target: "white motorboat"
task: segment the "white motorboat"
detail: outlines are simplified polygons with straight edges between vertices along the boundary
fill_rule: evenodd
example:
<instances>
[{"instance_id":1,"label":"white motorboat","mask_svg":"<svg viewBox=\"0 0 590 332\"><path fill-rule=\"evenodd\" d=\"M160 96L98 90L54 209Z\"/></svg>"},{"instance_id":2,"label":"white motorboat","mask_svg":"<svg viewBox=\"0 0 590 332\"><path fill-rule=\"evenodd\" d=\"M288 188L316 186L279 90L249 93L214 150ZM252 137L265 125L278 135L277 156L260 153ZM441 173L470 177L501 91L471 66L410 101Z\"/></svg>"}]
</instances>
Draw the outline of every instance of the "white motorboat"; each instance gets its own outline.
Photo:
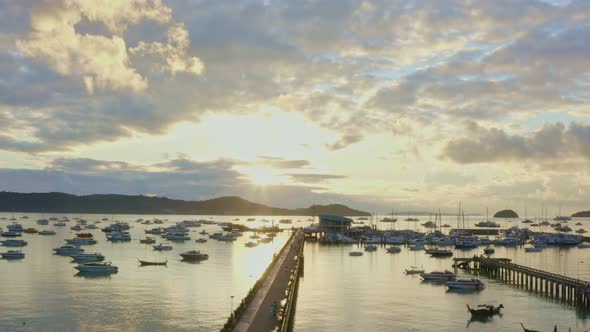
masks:
<instances>
[{"instance_id":1,"label":"white motorboat","mask_svg":"<svg viewBox=\"0 0 590 332\"><path fill-rule=\"evenodd\" d=\"M153 246L154 250L161 251L165 251L172 250L173 248L172 246L161 244Z\"/></svg>"},{"instance_id":2,"label":"white motorboat","mask_svg":"<svg viewBox=\"0 0 590 332\"><path fill-rule=\"evenodd\" d=\"M71 245L65 245L58 248L53 249L57 255L67 256L71 256L71 255L80 253L84 252L84 249Z\"/></svg>"},{"instance_id":3,"label":"white motorboat","mask_svg":"<svg viewBox=\"0 0 590 332\"><path fill-rule=\"evenodd\" d=\"M202 260L207 259L210 257L208 255L197 250L192 250L185 252L180 254L180 255L183 259L184 260Z\"/></svg>"},{"instance_id":4,"label":"white motorboat","mask_svg":"<svg viewBox=\"0 0 590 332\"><path fill-rule=\"evenodd\" d=\"M65 241L67 244L76 245L93 245L97 243L97 242L95 239L91 238L85 238L77 237L79 238L69 239L65 239Z\"/></svg>"},{"instance_id":5,"label":"white motorboat","mask_svg":"<svg viewBox=\"0 0 590 332\"><path fill-rule=\"evenodd\" d=\"M28 244L27 242L23 240L18 240L10 239L8 240L0 241L0 244L1 242L3 246L10 247L20 247L25 246Z\"/></svg>"},{"instance_id":6,"label":"white motorboat","mask_svg":"<svg viewBox=\"0 0 590 332\"><path fill-rule=\"evenodd\" d=\"M448 271L432 271L434 272L426 273L420 273L420 276L425 280L435 280L442 281L444 280L451 281L456 279L456 275L452 272Z\"/></svg>"},{"instance_id":7,"label":"white motorboat","mask_svg":"<svg viewBox=\"0 0 590 332\"><path fill-rule=\"evenodd\" d=\"M156 240L155 239L150 237L146 237L145 239L140 239L139 242L141 243L148 244L152 244L156 242Z\"/></svg>"},{"instance_id":8,"label":"white motorboat","mask_svg":"<svg viewBox=\"0 0 590 332\"><path fill-rule=\"evenodd\" d=\"M349 252L349 256L362 256L363 254L363 252L359 251L351 251L353 252Z\"/></svg>"},{"instance_id":9,"label":"white motorboat","mask_svg":"<svg viewBox=\"0 0 590 332\"><path fill-rule=\"evenodd\" d=\"M449 281L444 284L451 289L470 289L479 290L485 288L485 284L483 282L476 278L473 278L469 279L458 279L453 281Z\"/></svg>"},{"instance_id":10,"label":"white motorboat","mask_svg":"<svg viewBox=\"0 0 590 332\"><path fill-rule=\"evenodd\" d=\"M113 266L110 262L92 262L90 263L86 263L80 264L74 268L81 272L100 273L115 273L119 270L117 266Z\"/></svg>"},{"instance_id":11,"label":"white motorboat","mask_svg":"<svg viewBox=\"0 0 590 332\"><path fill-rule=\"evenodd\" d=\"M386 249L388 253L399 253L401 252L401 248L399 247L394 246L390 247Z\"/></svg>"},{"instance_id":12,"label":"white motorboat","mask_svg":"<svg viewBox=\"0 0 590 332\"><path fill-rule=\"evenodd\" d=\"M75 261L81 261L94 262L103 261L106 257L99 253L77 253L79 254L74 254L69 256Z\"/></svg>"},{"instance_id":13,"label":"white motorboat","mask_svg":"<svg viewBox=\"0 0 590 332\"><path fill-rule=\"evenodd\" d=\"M22 251L18 250L9 250L6 252L0 253L1 257L5 259L22 259L26 256L25 255Z\"/></svg>"},{"instance_id":14,"label":"white motorboat","mask_svg":"<svg viewBox=\"0 0 590 332\"><path fill-rule=\"evenodd\" d=\"M43 230L36 233L39 235L55 235L56 233L55 231L51 230Z\"/></svg>"}]
</instances>

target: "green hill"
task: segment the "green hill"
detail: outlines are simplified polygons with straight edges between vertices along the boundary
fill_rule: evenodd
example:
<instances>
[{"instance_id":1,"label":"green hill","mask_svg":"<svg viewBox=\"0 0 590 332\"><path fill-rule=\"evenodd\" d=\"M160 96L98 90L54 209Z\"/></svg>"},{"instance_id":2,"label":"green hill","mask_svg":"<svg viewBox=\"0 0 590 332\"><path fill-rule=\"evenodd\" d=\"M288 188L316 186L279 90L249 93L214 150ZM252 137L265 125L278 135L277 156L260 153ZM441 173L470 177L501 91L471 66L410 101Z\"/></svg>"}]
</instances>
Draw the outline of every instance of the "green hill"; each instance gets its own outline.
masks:
<instances>
[{"instance_id":1,"label":"green hill","mask_svg":"<svg viewBox=\"0 0 590 332\"><path fill-rule=\"evenodd\" d=\"M511 210L501 210L494 214L493 218L519 218L518 214L515 211Z\"/></svg>"},{"instance_id":2,"label":"green hill","mask_svg":"<svg viewBox=\"0 0 590 332\"><path fill-rule=\"evenodd\" d=\"M123 214L179 214L202 215L299 215L310 216L320 214L331 214L343 216L370 216L368 212L352 209L346 206L337 204L331 205L315 205L308 208L288 209L271 207L251 202L242 198L234 196L221 197L202 201L194 201L176 200L163 197L151 197L140 195L135 196L110 194L104 195L87 195L81 196L62 193L19 193L2 191L0 195L0 212L67 213Z\"/></svg>"}]
</instances>

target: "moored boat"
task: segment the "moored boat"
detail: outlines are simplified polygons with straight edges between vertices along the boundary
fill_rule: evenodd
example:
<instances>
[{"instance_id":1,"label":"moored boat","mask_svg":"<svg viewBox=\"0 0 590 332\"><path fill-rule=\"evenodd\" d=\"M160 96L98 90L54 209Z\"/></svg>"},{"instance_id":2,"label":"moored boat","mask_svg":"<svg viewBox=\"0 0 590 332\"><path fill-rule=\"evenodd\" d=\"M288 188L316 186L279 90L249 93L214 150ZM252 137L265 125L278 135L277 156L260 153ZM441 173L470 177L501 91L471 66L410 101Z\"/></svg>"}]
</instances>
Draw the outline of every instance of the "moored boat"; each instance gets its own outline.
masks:
<instances>
[{"instance_id":1,"label":"moored boat","mask_svg":"<svg viewBox=\"0 0 590 332\"><path fill-rule=\"evenodd\" d=\"M71 245L65 245L58 248L53 249L57 255L69 256L75 254L81 253L84 252L84 249Z\"/></svg>"},{"instance_id":2,"label":"moored boat","mask_svg":"<svg viewBox=\"0 0 590 332\"><path fill-rule=\"evenodd\" d=\"M432 280L447 281L451 281L456 279L456 275L452 272L448 271L432 271L434 272L424 273L420 273L420 276L425 280Z\"/></svg>"},{"instance_id":3,"label":"moored boat","mask_svg":"<svg viewBox=\"0 0 590 332\"><path fill-rule=\"evenodd\" d=\"M495 249L493 247L489 247L489 246L485 248L484 249L484 254L489 255L493 254L494 252L495 254Z\"/></svg>"},{"instance_id":4,"label":"moored boat","mask_svg":"<svg viewBox=\"0 0 590 332\"><path fill-rule=\"evenodd\" d=\"M363 252L359 251L351 251L353 252L349 252L349 256L362 256L363 254Z\"/></svg>"},{"instance_id":5,"label":"moored boat","mask_svg":"<svg viewBox=\"0 0 590 332\"><path fill-rule=\"evenodd\" d=\"M147 237L144 239L140 239L139 242L141 243L148 244L152 244L156 242L157 241L153 238L151 237Z\"/></svg>"},{"instance_id":6,"label":"moored boat","mask_svg":"<svg viewBox=\"0 0 590 332\"><path fill-rule=\"evenodd\" d=\"M0 244L1 242L3 246L10 247L18 247L27 246L28 243L27 242L23 240L18 240L10 239L8 240L0 241Z\"/></svg>"},{"instance_id":7,"label":"moored boat","mask_svg":"<svg viewBox=\"0 0 590 332\"><path fill-rule=\"evenodd\" d=\"M389 247L386 249L388 253L397 253L401 252L401 248L400 247L392 246L393 247Z\"/></svg>"},{"instance_id":8,"label":"moored boat","mask_svg":"<svg viewBox=\"0 0 590 332\"><path fill-rule=\"evenodd\" d=\"M56 233L55 231L51 230L43 230L38 232L38 235L55 235Z\"/></svg>"},{"instance_id":9,"label":"moored boat","mask_svg":"<svg viewBox=\"0 0 590 332\"><path fill-rule=\"evenodd\" d=\"M75 261L81 261L94 262L103 261L106 257L99 253L76 253L78 254L73 254L69 256Z\"/></svg>"},{"instance_id":10,"label":"moored boat","mask_svg":"<svg viewBox=\"0 0 590 332\"><path fill-rule=\"evenodd\" d=\"M0 253L0 256L5 259L22 259L26 256L25 255L22 251L18 250L9 250L6 252Z\"/></svg>"},{"instance_id":11,"label":"moored boat","mask_svg":"<svg viewBox=\"0 0 590 332\"><path fill-rule=\"evenodd\" d=\"M505 307L501 304L497 307L493 305L483 304L485 305L480 305L479 304L477 308L471 308L468 304L467 306L468 310L471 314L473 316L488 317L500 314L501 309Z\"/></svg>"},{"instance_id":12,"label":"moored boat","mask_svg":"<svg viewBox=\"0 0 590 332\"><path fill-rule=\"evenodd\" d=\"M75 269L79 270L80 272L99 273L114 273L118 272L118 268L117 266L113 266L110 262L92 262L90 263L85 263L75 266Z\"/></svg>"},{"instance_id":13,"label":"moored boat","mask_svg":"<svg viewBox=\"0 0 590 332\"><path fill-rule=\"evenodd\" d=\"M169 245L159 244L154 246L153 245L154 250L161 251L165 251L172 250L173 248L173 247Z\"/></svg>"},{"instance_id":14,"label":"moored boat","mask_svg":"<svg viewBox=\"0 0 590 332\"><path fill-rule=\"evenodd\" d=\"M446 286L451 289L470 289L479 290L485 288L485 284L480 280L476 278L472 278L470 279L457 279L453 281L449 281L445 283Z\"/></svg>"},{"instance_id":15,"label":"moored boat","mask_svg":"<svg viewBox=\"0 0 590 332\"><path fill-rule=\"evenodd\" d=\"M209 256L208 255L197 250L190 250L188 251L180 254L180 255L183 259L184 260L204 260L209 258Z\"/></svg>"},{"instance_id":16,"label":"moored boat","mask_svg":"<svg viewBox=\"0 0 590 332\"><path fill-rule=\"evenodd\" d=\"M410 269L405 269L404 273L408 275L420 274L425 272L426 271L422 268L420 268L413 266L411 266Z\"/></svg>"},{"instance_id":17,"label":"moored boat","mask_svg":"<svg viewBox=\"0 0 590 332\"><path fill-rule=\"evenodd\" d=\"M138 259L138 261L141 266L156 265L167 265L167 259L166 259L163 261L150 261L142 260Z\"/></svg>"}]
</instances>

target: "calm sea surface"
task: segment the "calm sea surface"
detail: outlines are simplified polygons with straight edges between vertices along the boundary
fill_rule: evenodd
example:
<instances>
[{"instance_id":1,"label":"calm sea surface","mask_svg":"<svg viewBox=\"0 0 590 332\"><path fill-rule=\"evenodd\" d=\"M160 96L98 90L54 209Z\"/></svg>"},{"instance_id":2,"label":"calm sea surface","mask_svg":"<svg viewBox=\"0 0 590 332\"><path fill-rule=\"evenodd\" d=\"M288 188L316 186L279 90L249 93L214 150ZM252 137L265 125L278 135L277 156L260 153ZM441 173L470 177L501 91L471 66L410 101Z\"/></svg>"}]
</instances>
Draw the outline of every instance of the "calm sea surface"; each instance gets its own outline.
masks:
<instances>
[{"instance_id":1,"label":"calm sea surface","mask_svg":"<svg viewBox=\"0 0 590 332\"><path fill-rule=\"evenodd\" d=\"M426 271L451 269L453 258L433 258L421 251L410 251L404 245L400 254L388 254L383 246L374 252L365 252L363 256L353 258L347 254L352 250L364 250L357 245L323 245L316 242L307 242L305 248L305 274L300 284L295 323L295 331L522 331L520 321L527 327L541 331L552 331L556 323L559 331L590 331L590 314L507 285L482 277L488 288L477 293L449 292L443 284L423 282L419 276L407 276L402 272L411 266L423 267ZM525 253L522 248L508 248L498 247L494 256L511 258L514 262L590 281L590 249L571 249L548 248L539 253ZM488 322L469 322L470 315L467 311L466 304L473 306L484 303L503 304L505 308L502 318L497 316ZM583 228L590 229L590 220L578 219L568 222L573 229ZM454 250L455 257L469 257L482 252L480 248L468 251ZM397 222L396 229L419 228L415 223ZM494 220L507 228L519 223L500 220ZM443 218L443 222L456 226L456 218ZM393 225L381 223L379 228L388 229ZM584 226L573 226L580 220ZM429 218L420 217L422 223Z\"/></svg>"},{"instance_id":2,"label":"calm sea surface","mask_svg":"<svg viewBox=\"0 0 590 332\"><path fill-rule=\"evenodd\" d=\"M173 251L155 252L151 245L139 243L139 239L145 237L144 230L163 225L144 225L135 222L138 218L151 219L168 219L165 226L184 220L211 219L217 221L231 221L237 217L181 216L139 216L131 215L115 216L114 220L127 221L134 227L130 230L133 240L127 243L110 243L100 229L81 231L93 233L99 244L84 247L87 252L99 252L106 256L106 260L119 267L119 272L108 277L83 277L78 275L70 258L54 255L52 249L63 245L66 238L73 238L77 232L69 230L76 222L70 221L66 227L40 226L35 223L42 215L25 214L31 218L25 221L18 218L24 214L16 214L16 218L25 227L57 230L56 236L43 236L35 234L24 234L20 238L28 241L28 246L21 248L27 254L24 260L0 260L0 331L218 331L224 324L231 310L247 293L251 286L264 271L275 253L281 248L288 236L287 232L280 233L272 243L262 244L255 248L244 247L251 233L246 233L235 242L222 242L210 239L205 243L195 243L194 239L208 236L198 234L203 228L210 233L222 230L218 225L207 225L191 229L191 240L183 243L172 242ZM210 255L209 259L200 263L181 262L180 253L192 249L202 250ZM137 258L161 259L168 258L168 266L138 266ZM94 222L106 217L110 220L112 215L66 215L71 219L78 217ZM0 228L6 229L9 220L0 220ZM105 227L111 222L102 222L96 226ZM44 218L65 216L44 214ZM0 217L10 218L12 214L0 214ZM0 251L19 248L0 247ZM150 234L160 243L160 236ZM248 223L253 226L264 224Z\"/></svg>"},{"instance_id":3,"label":"calm sea surface","mask_svg":"<svg viewBox=\"0 0 590 332\"><path fill-rule=\"evenodd\" d=\"M203 228L210 233L221 230L214 224L191 229L191 241L172 243L174 250L169 252L154 252L151 245L141 244L137 241L145 236L143 230L160 226L135 223L135 219L167 219L165 226L184 220L209 219L224 222L238 218L244 224L246 217L215 216L142 216L130 215L114 216L114 220L130 222L133 241L126 243L110 243L100 229L90 231L100 243L85 247L87 252L102 252L120 271L108 277L79 277L69 258L53 255L51 249L64 245L64 239L74 237L73 221L62 227L36 225L36 219L62 215L15 214L14 215L24 227L57 230L55 237L24 233L22 238L30 244L23 249L27 256L24 260L14 261L0 260L0 331L216 331L223 325L232 307L237 305L287 239L287 232L283 232L271 243L248 249L243 244L249 241L249 232L232 243L210 240L205 244L194 243L195 239L206 236L198 234ZM363 249L355 245L329 246L307 241L305 249L305 274L300 285L295 325L297 331L521 331L519 323L541 331L551 331L555 324L563 331L590 331L589 314L483 277L488 287L479 293L451 293L440 284L420 282L420 276L405 276L402 271L410 266L423 266L425 270L451 268L452 260L448 258L431 258L423 252L411 252L404 247L400 254L387 254L384 247L360 257L348 257L348 251ZM525 253L522 248L497 248L495 257L510 257L517 263L590 280L590 249L570 249L548 248L539 253ZM486 323L469 322L466 304L475 305L483 303L505 304L505 314ZM181 262L178 254L189 249L199 249L211 255L209 260L195 264ZM138 267L137 258L163 259L168 258L168 266ZM381 223L378 228L421 229L416 223L399 222L394 225ZM269 220L293 218L293 226L305 226L311 223L302 217L265 217ZM77 215L66 215L71 219L78 217L93 222L112 215ZM481 248L470 251L455 251L455 257L466 257L481 253ZM456 218L447 218L443 221L456 227ZM589 220L574 220L570 225L580 221L590 230ZM511 227L516 222L498 221L505 227ZM4 228L11 221L0 219L0 228ZM12 214L0 214L0 217L10 218ZM109 225L110 221L96 225L102 227ZM247 223L253 227L266 223ZM19 219L23 215L29 215L29 220ZM1 251L12 248L0 247Z\"/></svg>"}]
</instances>

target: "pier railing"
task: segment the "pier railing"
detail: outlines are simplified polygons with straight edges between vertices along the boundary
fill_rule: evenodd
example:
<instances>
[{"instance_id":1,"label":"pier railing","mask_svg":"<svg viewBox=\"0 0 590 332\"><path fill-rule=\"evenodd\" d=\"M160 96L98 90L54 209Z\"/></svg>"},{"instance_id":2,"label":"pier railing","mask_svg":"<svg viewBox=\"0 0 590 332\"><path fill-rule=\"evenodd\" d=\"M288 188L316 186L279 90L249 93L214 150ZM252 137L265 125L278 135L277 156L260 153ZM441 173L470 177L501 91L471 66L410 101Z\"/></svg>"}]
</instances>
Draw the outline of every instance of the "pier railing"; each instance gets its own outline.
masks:
<instances>
[{"instance_id":1,"label":"pier railing","mask_svg":"<svg viewBox=\"0 0 590 332\"><path fill-rule=\"evenodd\" d=\"M278 253L274 255L273 259L265 271L261 276L255 283L249 291L247 295L242 299L240 303L232 313L231 313L223 327L220 330L220 332L228 332L233 330L240 319L240 318L250 303L254 298L273 268L277 263L280 257L293 241L296 231L293 231L289 238Z\"/></svg>"}]
</instances>

